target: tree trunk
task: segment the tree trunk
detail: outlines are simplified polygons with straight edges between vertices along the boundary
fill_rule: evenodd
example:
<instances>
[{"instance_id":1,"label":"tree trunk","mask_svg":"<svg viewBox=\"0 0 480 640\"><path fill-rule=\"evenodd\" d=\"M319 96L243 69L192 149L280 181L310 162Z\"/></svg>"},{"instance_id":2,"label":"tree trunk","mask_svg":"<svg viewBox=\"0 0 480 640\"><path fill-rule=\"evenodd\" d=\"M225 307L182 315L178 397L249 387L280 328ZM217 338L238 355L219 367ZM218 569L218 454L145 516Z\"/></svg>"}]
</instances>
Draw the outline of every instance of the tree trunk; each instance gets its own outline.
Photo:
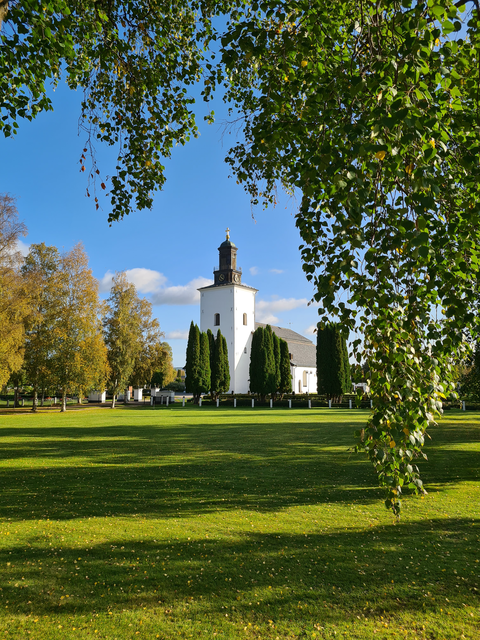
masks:
<instances>
[{"instance_id":1,"label":"tree trunk","mask_svg":"<svg viewBox=\"0 0 480 640\"><path fill-rule=\"evenodd\" d=\"M65 412L66 410L66 392L64 391L62 391L62 395L61 412Z\"/></svg>"},{"instance_id":2,"label":"tree trunk","mask_svg":"<svg viewBox=\"0 0 480 640\"><path fill-rule=\"evenodd\" d=\"M45 390L46 389L42 388L41 405L42 408L44 406Z\"/></svg>"},{"instance_id":3,"label":"tree trunk","mask_svg":"<svg viewBox=\"0 0 480 640\"><path fill-rule=\"evenodd\" d=\"M36 412L37 410L38 402L38 398L37 389L38 388L34 387L33 392L32 408L31 410L32 412Z\"/></svg>"},{"instance_id":4,"label":"tree trunk","mask_svg":"<svg viewBox=\"0 0 480 640\"><path fill-rule=\"evenodd\" d=\"M115 393L113 393L111 407L113 410L115 407L115 401L116 397Z\"/></svg>"},{"instance_id":5,"label":"tree trunk","mask_svg":"<svg viewBox=\"0 0 480 640\"><path fill-rule=\"evenodd\" d=\"M14 408L18 408L19 407L18 394L18 388L16 385L14 388Z\"/></svg>"}]
</instances>

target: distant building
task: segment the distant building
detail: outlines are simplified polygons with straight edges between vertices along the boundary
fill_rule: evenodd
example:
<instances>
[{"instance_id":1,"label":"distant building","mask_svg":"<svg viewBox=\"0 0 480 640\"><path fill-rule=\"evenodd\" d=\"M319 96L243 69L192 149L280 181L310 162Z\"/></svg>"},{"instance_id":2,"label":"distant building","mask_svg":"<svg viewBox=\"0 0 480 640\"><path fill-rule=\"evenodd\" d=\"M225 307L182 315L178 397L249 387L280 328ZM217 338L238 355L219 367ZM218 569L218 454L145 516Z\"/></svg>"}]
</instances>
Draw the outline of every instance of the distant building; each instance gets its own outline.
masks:
<instances>
[{"instance_id":1,"label":"distant building","mask_svg":"<svg viewBox=\"0 0 480 640\"><path fill-rule=\"evenodd\" d=\"M209 328L216 337L218 329L227 340L230 369L230 392L246 394L249 390L249 370L252 335L256 328L265 324L255 322L255 297L257 290L241 282L242 272L237 266L237 248L230 240L228 228L226 240L219 246L219 267L214 272L214 284L200 289L200 331L206 332ZM274 332L288 343L291 363L292 379L292 391L299 393L317 393L316 362L316 348L313 342L301 335L289 329L272 326Z\"/></svg>"}]
</instances>

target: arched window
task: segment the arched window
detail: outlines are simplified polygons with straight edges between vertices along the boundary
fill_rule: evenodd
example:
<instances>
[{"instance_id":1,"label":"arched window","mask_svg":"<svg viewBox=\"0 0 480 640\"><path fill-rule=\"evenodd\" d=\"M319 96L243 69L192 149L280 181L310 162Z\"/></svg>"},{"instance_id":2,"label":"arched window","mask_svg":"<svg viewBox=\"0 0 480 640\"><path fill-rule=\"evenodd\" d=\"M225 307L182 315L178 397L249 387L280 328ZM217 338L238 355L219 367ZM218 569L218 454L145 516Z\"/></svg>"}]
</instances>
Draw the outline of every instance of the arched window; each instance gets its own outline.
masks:
<instances>
[{"instance_id":1,"label":"arched window","mask_svg":"<svg viewBox=\"0 0 480 640\"><path fill-rule=\"evenodd\" d=\"M214 326L220 326L220 315L219 313L215 313L214 316Z\"/></svg>"},{"instance_id":2,"label":"arched window","mask_svg":"<svg viewBox=\"0 0 480 640\"><path fill-rule=\"evenodd\" d=\"M243 315L243 325L245 325L246 327L247 323L247 315L245 312Z\"/></svg>"}]
</instances>

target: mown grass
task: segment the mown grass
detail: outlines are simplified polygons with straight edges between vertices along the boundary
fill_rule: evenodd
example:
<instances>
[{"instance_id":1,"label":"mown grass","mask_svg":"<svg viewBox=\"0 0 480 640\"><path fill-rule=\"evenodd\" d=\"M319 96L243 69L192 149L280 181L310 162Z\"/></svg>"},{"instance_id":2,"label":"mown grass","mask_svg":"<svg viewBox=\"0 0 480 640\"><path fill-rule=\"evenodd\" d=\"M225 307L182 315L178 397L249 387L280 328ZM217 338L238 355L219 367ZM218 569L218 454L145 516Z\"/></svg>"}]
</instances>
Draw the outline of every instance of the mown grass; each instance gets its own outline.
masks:
<instances>
[{"instance_id":1,"label":"mown grass","mask_svg":"<svg viewBox=\"0 0 480 640\"><path fill-rule=\"evenodd\" d=\"M433 431L426 448L430 460L421 469L430 495L406 499L400 525L384 508L370 463L348 451L354 429L365 421L366 411L217 409L171 407L134 409L94 409L33 415L15 412L0 414L0 486L0 638L62 639L67 638L242 638L455 639L480 637L479 489L480 416L452 411Z\"/></svg>"}]
</instances>

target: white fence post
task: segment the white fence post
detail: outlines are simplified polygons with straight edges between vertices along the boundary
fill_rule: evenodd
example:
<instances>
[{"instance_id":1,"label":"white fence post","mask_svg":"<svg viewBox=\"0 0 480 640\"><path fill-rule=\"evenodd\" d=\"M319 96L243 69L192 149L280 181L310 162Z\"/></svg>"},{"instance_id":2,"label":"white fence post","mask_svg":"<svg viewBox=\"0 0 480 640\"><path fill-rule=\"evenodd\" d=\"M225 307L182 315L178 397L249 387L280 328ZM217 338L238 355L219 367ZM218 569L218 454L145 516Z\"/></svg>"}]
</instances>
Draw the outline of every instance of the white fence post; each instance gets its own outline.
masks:
<instances>
[{"instance_id":1,"label":"white fence post","mask_svg":"<svg viewBox=\"0 0 480 640\"><path fill-rule=\"evenodd\" d=\"M200 397L199 400L199 407L203 406L202 405L202 397Z\"/></svg>"},{"instance_id":2,"label":"white fence post","mask_svg":"<svg viewBox=\"0 0 480 640\"><path fill-rule=\"evenodd\" d=\"M329 404L329 409L331 409L331 404L332 402L330 398L328 402Z\"/></svg>"},{"instance_id":3,"label":"white fence post","mask_svg":"<svg viewBox=\"0 0 480 640\"><path fill-rule=\"evenodd\" d=\"M462 403L462 410L465 411L466 411L466 404L464 400Z\"/></svg>"},{"instance_id":4,"label":"white fence post","mask_svg":"<svg viewBox=\"0 0 480 640\"><path fill-rule=\"evenodd\" d=\"M311 401L309 398L308 403L308 408L311 409Z\"/></svg>"},{"instance_id":5,"label":"white fence post","mask_svg":"<svg viewBox=\"0 0 480 640\"><path fill-rule=\"evenodd\" d=\"M370 399L370 407L373 408L373 399Z\"/></svg>"},{"instance_id":6,"label":"white fence post","mask_svg":"<svg viewBox=\"0 0 480 640\"><path fill-rule=\"evenodd\" d=\"M352 399L349 399L349 409L352 409Z\"/></svg>"},{"instance_id":7,"label":"white fence post","mask_svg":"<svg viewBox=\"0 0 480 640\"><path fill-rule=\"evenodd\" d=\"M288 405L289 409L291 409L292 403L291 399L288 400Z\"/></svg>"},{"instance_id":8,"label":"white fence post","mask_svg":"<svg viewBox=\"0 0 480 640\"><path fill-rule=\"evenodd\" d=\"M273 406L273 401L274 400L270 399L270 403L268 404L270 404L270 408L274 407Z\"/></svg>"},{"instance_id":9,"label":"white fence post","mask_svg":"<svg viewBox=\"0 0 480 640\"><path fill-rule=\"evenodd\" d=\"M252 408L254 408L254 400L252 397Z\"/></svg>"},{"instance_id":10,"label":"white fence post","mask_svg":"<svg viewBox=\"0 0 480 640\"><path fill-rule=\"evenodd\" d=\"M217 398L216 402L216 406L218 409L219 405L219 398Z\"/></svg>"},{"instance_id":11,"label":"white fence post","mask_svg":"<svg viewBox=\"0 0 480 640\"><path fill-rule=\"evenodd\" d=\"M236 402L237 402L236 398L234 398L234 408L236 408Z\"/></svg>"},{"instance_id":12,"label":"white fence post","mask_svg":"<svg viewBox=\"0 0 480 640\"><path fill-rule=\"evenodd\" d=\"M182 407L186 406L185 405L185 396L183 396L182 403Z\"/></svg>"},{"instance_id":13,"label":"white fence post","mask_svg":"<svg viewBox=\"0 0 480 640\"><path fill-rule=\"evenodd\" d=\"M167 395L166 400L166 405L168 408L169 404L169 398Z\"/></svg>"}]
</instances>

